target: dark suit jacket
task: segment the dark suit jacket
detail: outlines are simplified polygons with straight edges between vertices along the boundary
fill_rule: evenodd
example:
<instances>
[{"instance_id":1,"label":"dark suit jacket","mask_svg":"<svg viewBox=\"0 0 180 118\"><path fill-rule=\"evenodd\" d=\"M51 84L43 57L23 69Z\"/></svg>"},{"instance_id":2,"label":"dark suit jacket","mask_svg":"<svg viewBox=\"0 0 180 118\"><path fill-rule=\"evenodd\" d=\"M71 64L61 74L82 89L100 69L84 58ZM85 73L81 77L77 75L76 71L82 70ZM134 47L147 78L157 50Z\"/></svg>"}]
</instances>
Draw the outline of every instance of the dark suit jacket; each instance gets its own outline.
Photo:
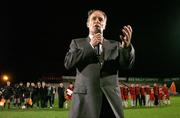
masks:
<instances>
[{"instance_id":1,"label":"dark suit jacket","mask_svg":"<svg viewBox=\"0 0 180 118\"><path fill-rule=\"evenodd\" d=\"M104 54L103 58L103 62L100 62L100 61L92 47L89 42L89 38L80 38L78 39L73 39L70 45L70 48L65 57L65 67L68 69L75 67L77 72L75 83L75 86L73 96L72 105L69 114L69 118L99 118L102 104L102 94L104 94L110 105L113 111L116 118L123 118L124 116L122 107L122 103L120 97L119 83L117 77L118 79L118 70L123 68L126 69L132 66L133 63L135 58L135 53L134 49L132 45L128 48L121 48L119 42L112 40L107 40L105 39L103 43L103 50Z\"/></svg>"}]
</instances>

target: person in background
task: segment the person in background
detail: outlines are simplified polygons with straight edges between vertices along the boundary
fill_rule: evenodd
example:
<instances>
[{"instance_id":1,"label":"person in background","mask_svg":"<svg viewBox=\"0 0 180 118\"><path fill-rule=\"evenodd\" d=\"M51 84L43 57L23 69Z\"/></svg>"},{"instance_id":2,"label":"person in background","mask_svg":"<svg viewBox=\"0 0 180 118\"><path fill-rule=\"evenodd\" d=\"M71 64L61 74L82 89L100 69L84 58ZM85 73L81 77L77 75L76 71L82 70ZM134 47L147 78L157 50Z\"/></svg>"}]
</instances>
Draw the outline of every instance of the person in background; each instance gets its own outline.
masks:
<instances>
[{"instance_id":1,"label":"person in background","mask_svg":"<svg viewBox=\"0 0 180 118\"><path fill-rule=\"evenodd\" d=\"M69 84L66 90L65 94L66 98L65 96L66 99L65 106L66 109L69 108L69 107L71 103L73 93L74 87L73 83L71 82L69 82Z\"/></svg>"},{"instance_id":2,"label":"person in background","mask_svg":"<svg viewBox=\"0 0 180 118\"><path fill-rule=\"evenodd\" d=\"M157 83L154 83L153 89L154 91L154 95L155 99L154 104L156 107L159 103L159 87Z\"/></svg>"},{"instance_id":3,"label":"person in background","mask_svg":"<svg viewBox=\"0 0 180 118\"><path fill-rule=\"evenodd\" d=\"M74 86L72 82L70 82L66 90L66 94L68 98L68 100L72 101L70 100L72 100L72 96L74 88Z\"/></svg>"},{"instance_id":4,"label":"person in background","mask_svg":"<svg viewBox=\"0 0 180 118\"><path fill-rule=\"evenodd\" d=\"M31 107L31 105L30 101L31 102L30 98L31 100L31 88L30 84L31 86L30 82L27 82L26 85L24 95L24 101L25 99L24 106L25 104L26 108ZM29 103L30 103L30 104L29 104Z\"/></svg>"},{"instance_id":5,"label":"person in background","mask_svg":"<svg viewBox=\"0 0 180 118\"><path fill-rule=\"evenodd\" d=\"M13 99L14 103L14 107L16 108L20 108L21 106L20 98L21 94L20 88L18 82L16 85L15 83L14 90L14 101Z\"/></svg>"},{"instance_id":6,"label":"person in background","mask_svg":"<svg viewBox=\"0 0 180 118\"><path fill-rule=\"evenodd\" d=\"M53 90L52 86L49 84L47 84L46 88L47 86L47 98L46 96L47 100L47 108L48 106L48 102L49 104L49 108L52 108L52 102Z\"/></svg>"},{"instance_id":7,"label":"person in background","mask_svg":"<svg viewBox=\"0 0 180 118\"><path fill-rule=\"evenodd\" d=\"M33 107L36 102L36 96L37 98L36 94L37 96L37 90L36 92L37 84L36 86L34 82L29 83L31 84L30 87L30 98L32 99L32 103L31 108L33 108Z\"/></svg>"},{"instance_id":8,"label":"person in background","mask_svg":"<svg viewBox=\"0 0 180 118\"><path fill-rule=\"evenodd\" d=\"M150 95L151 89L149 84L147 84L145 88L145 94L146 92L145 97L146 105L145 103L146 107L150 107Z\"/></svg>"},{"instance_id":9,"label":"person in background","mask_svg":"<svg viewBox=\"0 0 180 118\"><path fill-rule=\"evenodd\" d=\"M45 82L42 82L42 85L40 89L41 103L41 108L47 108L47 87Z\"/></svg>"},{"instance_id":10,"label":"person in background","mask_svg":"<svg viewBox=\"0 0 180 118\"><path fill-rule=\"evenodd\" d=\"M7 103L8 105L8 109L10 109L11 102L13 95L13 87L11 86L11 82L9 81L7 81L6 86L3 88L5 89L3 94L4 96L5 101L4 106L5 109L6 105Z\"/></svg>"},{"instance_id":11,"label":"person in background","mask_svg":"<svg viewBox=\"0 0 180 118\"><path fill-rule=\"evenodd\" d=\"M65 91L64 84L62 83L60 83L58 87L58 106L59 108L63 108L64 107L65 97Z\"/></svg>"},{"instance_id":12,"label":"person in background","mask_svg":"<svg viewBox=\"0 0 180 118\"><path fill-rule=\"evenodd\" d=\"M136 101L135 87L134 84L131 84L130 86L130 90L129 91L130 95L131 107L135 107Z\"/></svg>"},{"instance_id":13,"label":"person in background","mask_svg":"<svg viewBox=\"0 0 180 118\"><path fill-rule=\"evenodd\" d=\"M123 92L124 96L123 94L124 98L124 102L123 100L124 104L123 102L125 108L126 108L130 105L128 105L129 95L129 90L128 86L124 86L123 88Z\"/></svg>"},{"instance_id":14,"label":"person in background","mask_svg":"<svg viewBox=\"0 0 180 118\"><path fill-rule=\"evenodd\" d=\"M54 104L56 92L56 87L54 86L52 86L53 91L52 96L52 107L54 107Z\"/></svg>"},{"instance_id":15,"label":"person in background","mask_svg":"<svg viewBox=\"0 0 180 118\"><path fill-rule=\"evenodd\" d=\"M140 89L140 85L138 84L136 84L135 88L136 100L136 108L138 104L139 101L139 106L141 106L141 98Z\"/></svg>"},{"instance_id":16,"label":"person in background","mask_svg":"<svg viewBox=\"0 0 180 118\"><path fill-rule=\"evenodd\" d=\"M141 100L141 105L144 106L145 106L146 101L145 100L145 94L146 96L145 90L145 86L142 84L140 88L140 97L141 95L140 100L141 98L140 102Z\"/></svg>"},{"instance_id":17,"label":"person in background","mask_svg":"<svg viewBox=\"0 0 180 118\"><path fill-rule=\"evenodd\" d=\"M162 89L164 93L164 104L169 105L170 103L169 89L167 86L167 84L165 83L162 88Z\"/></svg>"},{"instance_id":18,"label":"person in background","mask_svg":"<svg viewBox=\"0 0 180 118\"><path fill-rule=\"evenodd\" d=\"M154 107L155 96L154 95L154 89L152 87L150 90L150 107Z\"/></svg>"},{"instance_id":19,"label":"person in background","mask_svg":"<svg viewBox=\"0 0 180 118\"><path fill-rule=\"evenodd\" d=\"M159 102L158 100L159 106L162 106L164 104L163 99L164 101L164 93L162 87L163 86L159 86L159 92L158 96Z\"/></svg>"},{"instance_id":20,"label":"person in background","mask_svg":"<svg viewBox=\"0 0 180 118\"><path fill-rule=\"evenodd\" d=\"M42 87L41 82L37 82L37 87L34 88L36 88L35 93L35 97L36 95L35 100L37 104L37 108L38 108L42 107L40 106L41 102L41 85Z\"/></svg>"}]
</instances>

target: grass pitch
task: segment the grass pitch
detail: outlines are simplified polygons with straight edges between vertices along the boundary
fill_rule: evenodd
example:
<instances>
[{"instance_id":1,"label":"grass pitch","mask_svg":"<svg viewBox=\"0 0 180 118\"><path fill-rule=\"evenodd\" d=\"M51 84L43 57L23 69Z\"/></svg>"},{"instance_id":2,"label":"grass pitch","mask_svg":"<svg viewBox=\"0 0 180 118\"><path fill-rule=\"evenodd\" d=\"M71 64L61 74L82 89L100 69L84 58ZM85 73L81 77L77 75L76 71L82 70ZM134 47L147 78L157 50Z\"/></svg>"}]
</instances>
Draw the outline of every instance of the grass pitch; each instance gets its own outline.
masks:
<instances>
[{"instance_id":1,"label":"grass pitch","mask_svg":"<svg viewBox=\"0 0 180 118\"><path fill-rule=\"evenodd\" d=\"M125 117L126 118L180 118L180 97L171 97L171 104L167 106L158 107L148 108L141 107L124 109ZM50 109L51 108L39 109L35 108L25 109L17 109L13 108L9 110L9 109L0 110L0 118L66 118L68 117L68 113L69 109L61 109L57 108L57 102L56 105L54 108Z\"/></svg>"}]
</instances>

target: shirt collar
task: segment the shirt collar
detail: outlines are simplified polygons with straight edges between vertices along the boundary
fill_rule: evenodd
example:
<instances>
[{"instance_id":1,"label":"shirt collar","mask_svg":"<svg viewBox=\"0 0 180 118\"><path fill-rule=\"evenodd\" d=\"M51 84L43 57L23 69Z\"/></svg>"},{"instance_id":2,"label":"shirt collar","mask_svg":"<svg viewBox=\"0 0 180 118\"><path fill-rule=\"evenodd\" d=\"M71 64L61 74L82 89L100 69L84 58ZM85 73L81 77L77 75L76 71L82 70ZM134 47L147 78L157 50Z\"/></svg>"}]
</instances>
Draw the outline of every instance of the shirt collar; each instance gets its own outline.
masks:
<instances>
[{"instance_id":1,"label":"shirt collar","mask_svg":"<svg viewBox=\"0 0 180 118\"><path fill-rule=\"evenodd\" d=\"M92 39L93 35L89 34L90 41Z\"/></svg>"},{"instance_id":2,"label":"shirt collar","mask_svg":"<svg viewBox=\"0 0 180 118\"><path fill-rule=\"evenodd\" d=\"M94 35L89 34L89 39L91 40L93 36ZM102 42L104 42L104 37L103 40Z\"/></svg>"}]
</instances>

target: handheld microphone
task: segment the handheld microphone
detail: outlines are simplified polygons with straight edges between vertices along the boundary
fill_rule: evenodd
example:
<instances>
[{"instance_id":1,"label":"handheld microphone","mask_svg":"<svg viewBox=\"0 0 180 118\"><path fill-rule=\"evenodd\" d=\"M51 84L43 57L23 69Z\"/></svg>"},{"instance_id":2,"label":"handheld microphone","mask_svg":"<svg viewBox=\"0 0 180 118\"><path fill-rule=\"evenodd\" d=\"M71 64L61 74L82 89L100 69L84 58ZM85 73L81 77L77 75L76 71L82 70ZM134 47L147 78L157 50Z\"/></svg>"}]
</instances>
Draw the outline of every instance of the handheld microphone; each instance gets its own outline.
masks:
<instances>
[{"instance_id":1,"label":"handheld microphone","mask_svg":"<svg viewBox=\"0 0 180 118\"><path fill-rule=\"evenodd\" d=\"M99 57L100 53L100 43L98 43L97 46L97 54Z\"/></svg>"},{"instance_id":2,"label":"handheld microphone","mask_svg":"<svg viewBox=\"0 0 180 118\"><path fill-rule=\"evenodd\" d=\"M97 46L97 55L100 56L100 43L98 43ZM98 33L102 34L101 30L98 26L96 30L96 35Z\"/></svg>"}]
</instances>

